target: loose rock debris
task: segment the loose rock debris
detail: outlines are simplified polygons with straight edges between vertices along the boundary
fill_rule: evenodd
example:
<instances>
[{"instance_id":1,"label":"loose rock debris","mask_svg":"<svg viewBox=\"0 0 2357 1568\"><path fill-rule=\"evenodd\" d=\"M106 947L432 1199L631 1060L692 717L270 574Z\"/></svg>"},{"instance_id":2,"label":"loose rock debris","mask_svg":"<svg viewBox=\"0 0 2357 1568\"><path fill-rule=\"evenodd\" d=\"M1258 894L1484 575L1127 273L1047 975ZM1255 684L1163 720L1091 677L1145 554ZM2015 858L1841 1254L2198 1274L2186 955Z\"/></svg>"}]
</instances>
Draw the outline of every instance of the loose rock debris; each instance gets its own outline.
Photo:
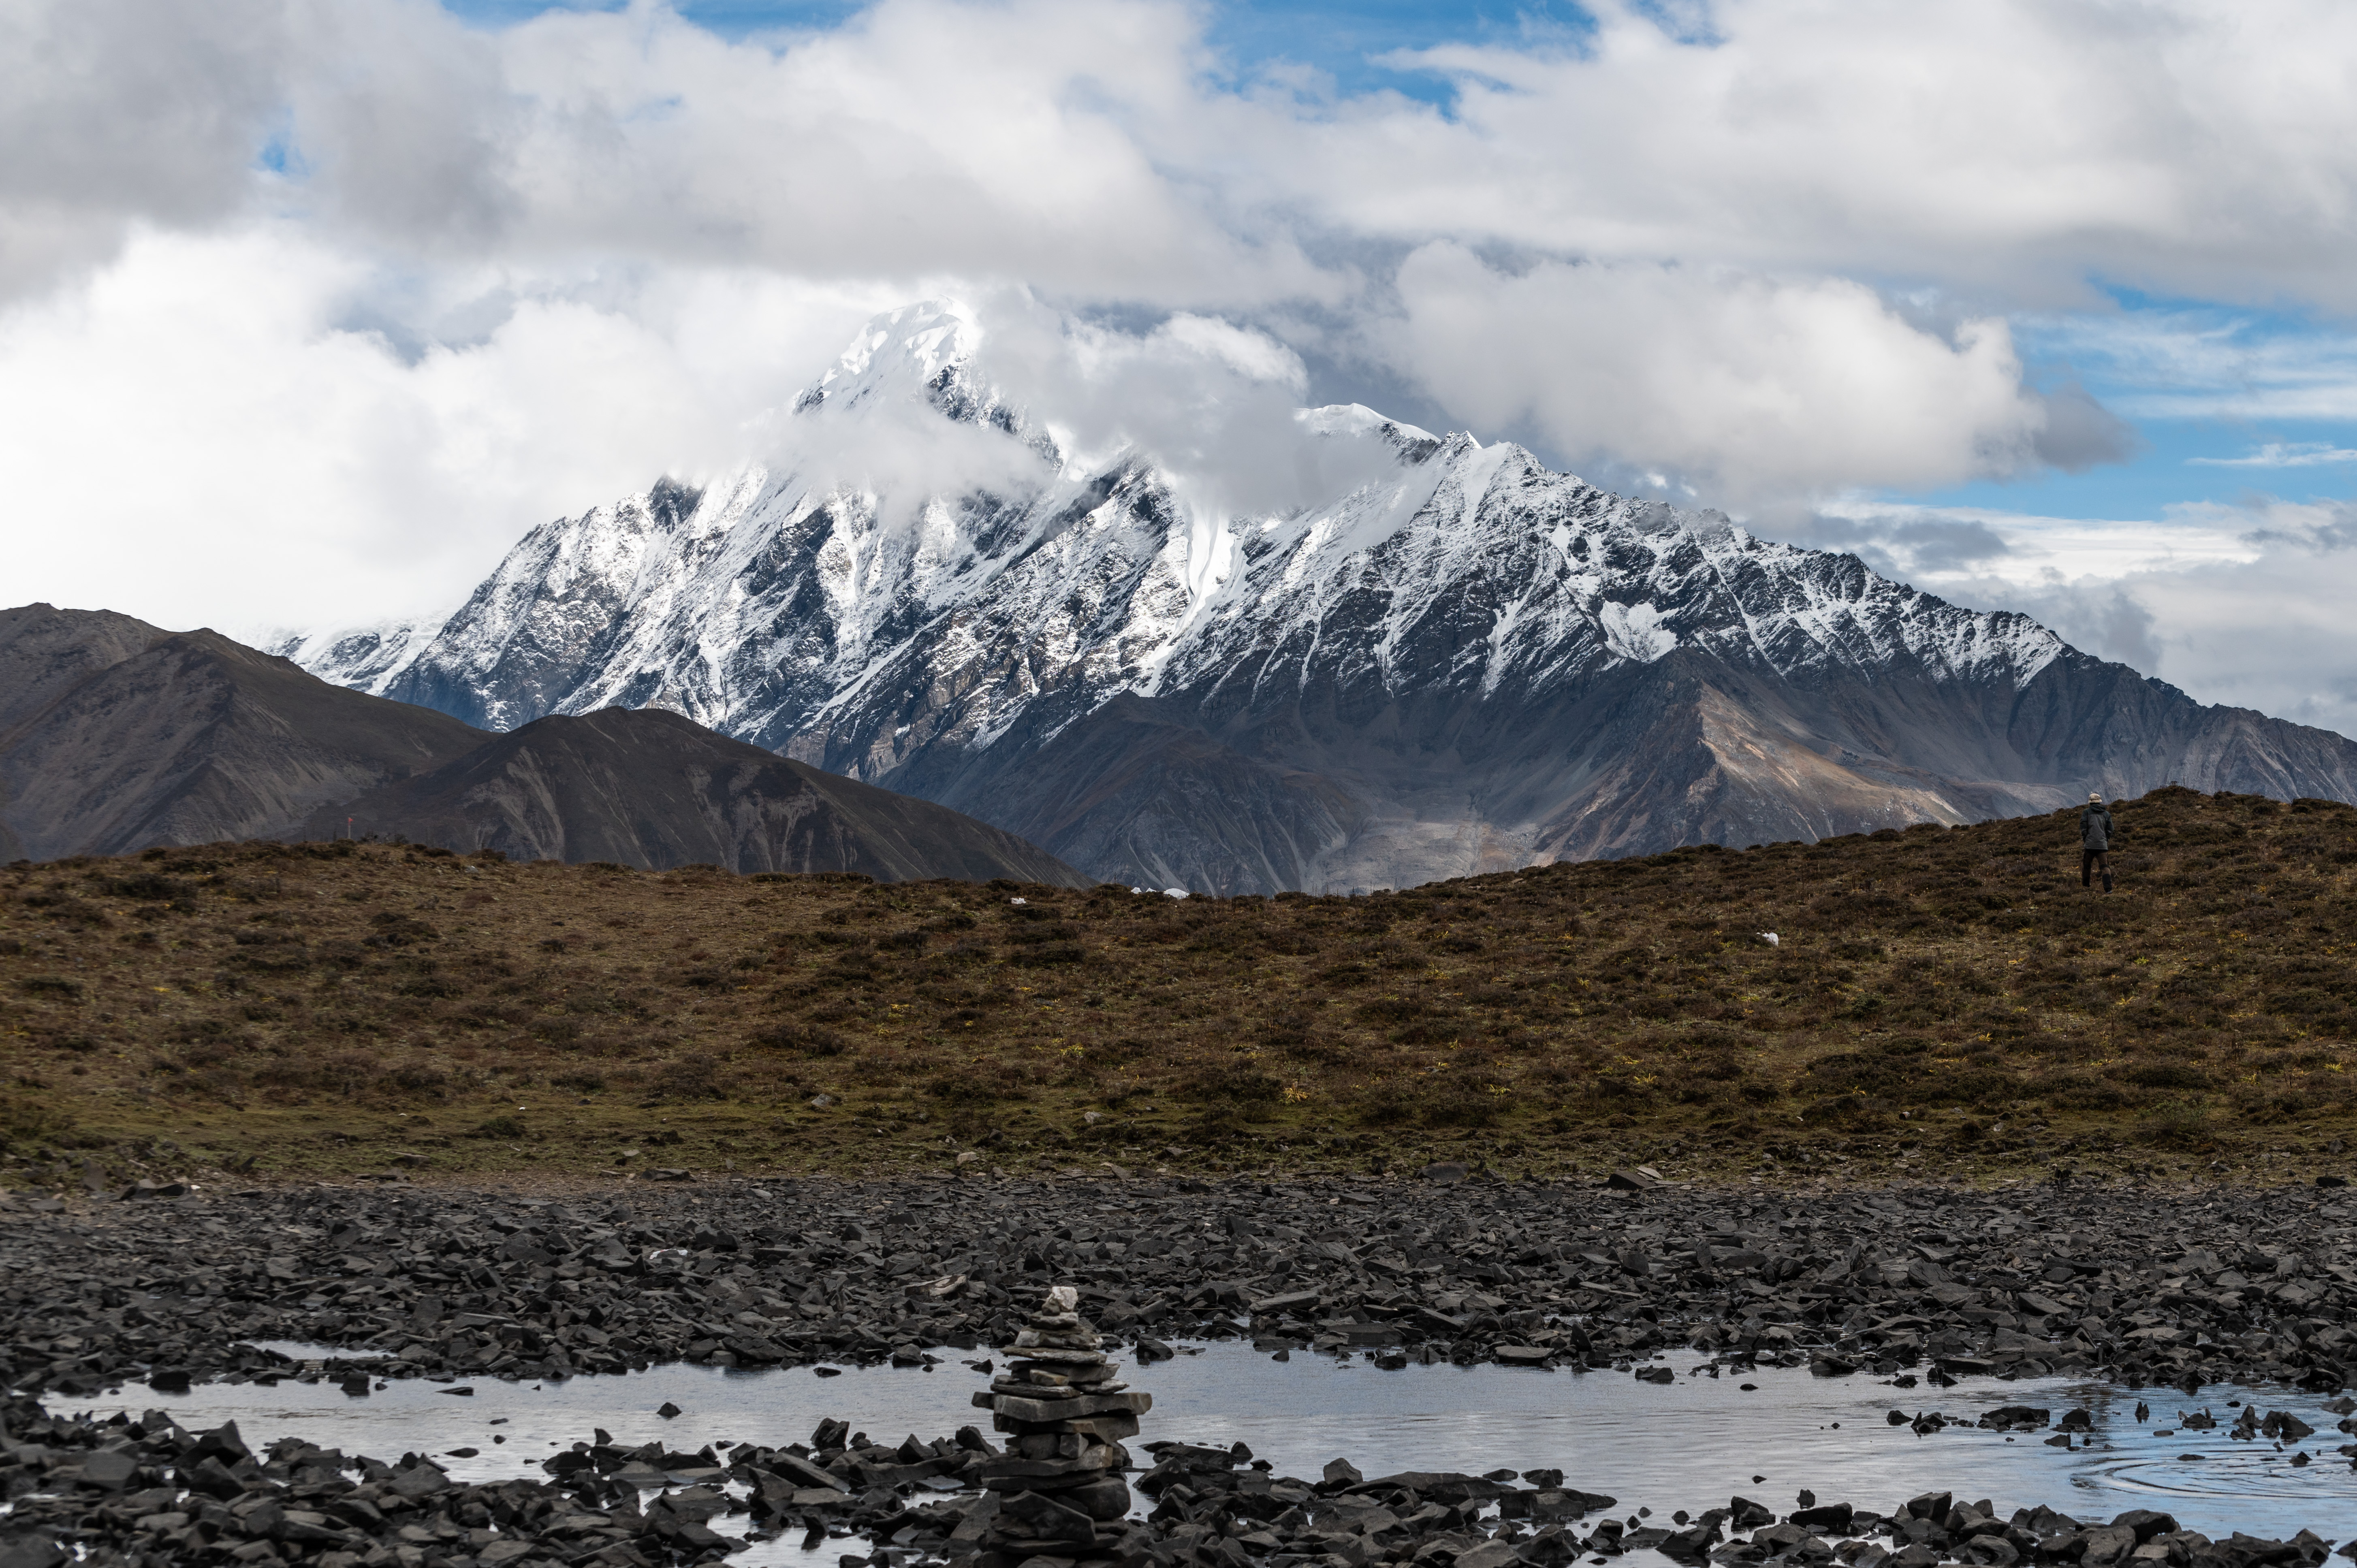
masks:
<instances>
[{"instance_id":1,"label":"loose rock debris","mask_svg":"<svg viewBox=\"0 0 2357 1568\"><path fill-rule=\"evenodd\" d=\"M1135 1487L1155 1502L1143 1520L1113 1510L1145 1398L1117 1385L1100 1345L1126 1339L1142 1367L1169 1355L1159 1337L1249 1337L1264 1349L1356 1351L1393 1368L1413 1360L1617 1368L1674 1378L1658 1353L1690 1345L1715 1363L1871 1370L1949 1386L1965 1375L2079 1371L2192 1388L2236 1374L2339 1390L2351 1374L2352 1209L2312 1190L2210 1200L2113 1191L1765 1197L1652 1187L1632 1194L1500 1183L1469 1175L1454 1184L1370 1190L1315 1183L810 1184L549 1201L489 1194L322 1187L5 1211L0 1236L7 1383L0 1567L283 1562L364 1568L598 1563L620 1568L718 1560L756 1534L858 1537L877 1568L990 1554L988 1567L1317 1568L1544 1568L1652 1547L1682 1561L1856 1564L2167 1562L2178 1568L2320 1563L2330 1543L2315 1536L2212 1542L2153 1512L2096 1524L1926 1493L1886 1515L1812 1498L1785 1517L1744 1498L1655 1523L1545 1472L1364 1477L1342 1461L1315 1483L1271 1476L1244 1452L1158 1441ZM685 1359L717 1365L932 1363L936 1349L1013 1346L1014 1366L986 1394L1005 1450L972 1429L884 1448L830 1421L795 1449L622 1449L599 1435L548 1460L549 1478L462 1486L415 1455L388 1465L283 1441L254 1455L231 1428L190 1434L160 1412L105 1423L42 1411L124 1380L328 1378L358 1395L377 1377L548 1379ZM345 1354L301 1367L240 1341L267 1337L326 1342ZM2295 1440L2310 1431L2288 1412L2244 1417L2227 1438ZM2049 1412L2024 1406L1991 1412L2015 1430L2044 1430ZM1892 1413L1923 1432L1948 1419Z\"/></svg>"},{"instance_id":2,"label":"loose rock debris","mask_svg":"<svg viewBox=\"0 0 2357 1568\"><path fill-rule=\"evenodd\" d=\"M1384 1367L1441 1360L1627 1369L1688 1348L1720 1365L1770 1364L1926 1379L2097 1371L2130 1384L2193 1386L2244 1375L2337 1391L2357 1372L2357 1209L2341 1195L2305 1189L2216 1198L2096 1189L1806 1196L1555 1187L1469 1177L1447 1185L1120 1181L746 1185L557 1200L405 1187L262 1190L0 1212L0 1351L9 1388L84 1394L123 1379L274 1375L290 1365L242 1341L291 1338L340 1348L330 1373L525 1380L612 1372L681 1360L708 1365L929 1364L942 1352L1012 1340L1039 1287L1069 1279L1100 1330L1153 1359L1165 1337L1247 1337L1266 1350L1369 1348Z\"/></svg>"}]
</instances>

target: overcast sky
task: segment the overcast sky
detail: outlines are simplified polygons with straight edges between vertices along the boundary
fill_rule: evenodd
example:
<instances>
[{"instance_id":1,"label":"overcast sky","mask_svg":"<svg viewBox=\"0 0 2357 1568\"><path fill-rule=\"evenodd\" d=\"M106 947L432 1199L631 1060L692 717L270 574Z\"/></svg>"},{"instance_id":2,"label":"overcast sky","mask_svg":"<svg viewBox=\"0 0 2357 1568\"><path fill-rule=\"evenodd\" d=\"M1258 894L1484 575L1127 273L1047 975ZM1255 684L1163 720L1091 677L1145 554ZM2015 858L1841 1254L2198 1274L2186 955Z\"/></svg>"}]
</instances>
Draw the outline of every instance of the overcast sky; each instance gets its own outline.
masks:
<instances>
[{"instance_id":1,"label":"overcast sky","mask_svg":"<svg viewBox=\"0 0 2357 1568\"><path fill-rule=\"evenodd\" d=\"M1362 401L1425 424L1520 442L1601 484L1731 511L1765 535L1855 550L1881 570L1967 604L2030 609L2074 641L2194 692L2357 735L2357 16L2346 0L1659 0L1503 8L1367 0L1244 7L1126 0L558 5L518 0L0 0L0 599L99 607L242 634L447 611L526 528L676 474L703 478L758 456L766 429L871 312L927 295L1009 301L1093 346L1220 332L1223 354L1265 352L1308 401Z\"/></svg>"}]
</instances>

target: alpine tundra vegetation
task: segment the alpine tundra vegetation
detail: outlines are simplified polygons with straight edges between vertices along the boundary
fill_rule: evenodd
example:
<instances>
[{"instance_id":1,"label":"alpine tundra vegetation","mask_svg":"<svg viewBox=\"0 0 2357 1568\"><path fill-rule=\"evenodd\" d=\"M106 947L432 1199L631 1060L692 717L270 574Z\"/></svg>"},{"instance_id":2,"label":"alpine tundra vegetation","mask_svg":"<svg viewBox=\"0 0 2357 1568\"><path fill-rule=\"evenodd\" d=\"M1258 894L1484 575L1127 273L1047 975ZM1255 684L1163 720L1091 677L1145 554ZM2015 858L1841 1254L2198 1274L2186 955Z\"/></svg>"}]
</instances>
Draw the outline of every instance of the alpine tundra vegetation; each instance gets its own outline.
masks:
<instances>
[{"instance_id":1,"label":"alpine tundra vegetation","mask_svg":"<svg viewBox=\"0 0 2357 1568\"><path fill-rule=\"evenodd\" d=\"M2357 809L2173 789L2117 805L2117 894L2077 886L2075 813L1534 868L1370 897L1178 897L1146 887L931 881L530 863L395 843L222 844L0 870L0 1036L8 1058L7 1172L20 1185L77 1180L86 1160L119 1175L253 1166L283 1173L494 1171L610 1177L653 1168L773 1173L1098 1168L1371 1173L1453 1159L1506 1173L1595 1176L1640 1160L1670 1176L2055 1177L2066 1172L2264 1182L2340 1174L2356 1124L2345 955L2357 936Z\"/></svg>"}]
</instances>

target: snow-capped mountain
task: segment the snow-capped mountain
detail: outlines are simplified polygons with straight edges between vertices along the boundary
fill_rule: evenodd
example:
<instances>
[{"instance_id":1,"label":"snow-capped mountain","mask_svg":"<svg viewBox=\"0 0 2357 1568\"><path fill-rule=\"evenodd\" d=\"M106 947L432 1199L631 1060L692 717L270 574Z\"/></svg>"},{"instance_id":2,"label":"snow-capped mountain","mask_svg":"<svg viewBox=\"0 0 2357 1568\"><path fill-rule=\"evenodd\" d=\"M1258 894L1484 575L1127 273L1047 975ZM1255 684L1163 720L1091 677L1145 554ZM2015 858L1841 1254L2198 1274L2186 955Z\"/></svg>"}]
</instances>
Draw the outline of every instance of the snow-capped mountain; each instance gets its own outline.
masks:
<instances>
[{"instance_id":1,"label":"snow-capped mountain","mask_svg":"<svg viewBox=\"0 0 2357 1568\"><path fill-rule=\"evenodd\" d=\"M700 490L673 482L534 530L439 629L384 628L280 646L323 676L497 728L609 706L662 707L796 758L972 812L1103 878L1231 892L1394 886L1553 858L1640 852L1702 840L1741 843L2050 809L2092 789L2131 793L2168 781L2293 795L2357 796L2357 744L2240 710L2207 709L2161 683L2077 652L2026 617L1970 611L1878 577L1855 558L1759 540L1722 516L1623 499L1548 469L1521 447L1427 434L1355 405L1297 411L1282 441L1305 504L1259 515L1221 507L1196 476L1135 447L1092 462L1049 410L1024 406L991 380L985 331L959 307L925 304L879 317L798 403L780 456Z\"/></svg>"}]
</instances>

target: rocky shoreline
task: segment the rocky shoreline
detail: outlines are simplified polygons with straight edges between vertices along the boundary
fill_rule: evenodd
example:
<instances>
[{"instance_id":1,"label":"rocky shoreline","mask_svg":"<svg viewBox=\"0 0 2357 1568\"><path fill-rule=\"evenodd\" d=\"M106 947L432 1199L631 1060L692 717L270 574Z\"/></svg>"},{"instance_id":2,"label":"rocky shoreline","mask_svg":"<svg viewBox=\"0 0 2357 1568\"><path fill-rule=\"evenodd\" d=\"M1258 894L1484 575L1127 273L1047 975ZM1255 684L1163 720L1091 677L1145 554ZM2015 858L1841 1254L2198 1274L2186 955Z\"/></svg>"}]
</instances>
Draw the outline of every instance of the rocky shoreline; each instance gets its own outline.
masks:
<instances>
[{"instance_id":1,"label":"rocky shoreline","mask_svg":"<svg viewBox=\"0 0 2357 1568\"><path fill-rule=\"evenodd\" d=\"M2164 1193L2122 1187L1803 1194L1672 1188L1631 1172L1632 1190L1483 1181L1450 1166L1420 1180L1370 1184L1090 1180L686 1185L549 1198L424 1187L307 1187L0 1204L0 1354L10 1390L85 1395L124 1380L284 1376L291 1364L249 1343L275 1338L330 1346L371 1375L532 1379L608 1373L680 1360L716 1366L907 1363L1010 1339L1047 1282L1071 1282L1098 1330L1150 1362L1166 1338L1248 1338L1269 1352L1352 1348L1386 1366L1438 1360L1630 1369L1674 1349L1718 1361L1952 1378L2093 1371L2131 1384L2197 1385L2240 1376L2336 1391L2357 1380L2357 1208L2344 1189Z\"/></svg>"},{"instance_id":2,"label":"rocky shoreline","mask_svg":"<svg viewBox=\"0 0 2357 1568\"><path fill-rule=\"evenodd\" d=\"M1650 1552L1676 1563L1904 1568L1943 1564L2151 1564L2177 1568L2318 1568L2334 1543L2312 1532L2215 1540L2149 1508L2084 1520L2045 1505L2003 1511L1993 1502L1931 1489L1881 1510L1803 1491L1784 1511L1743 1495L1658 1518L1569 1484L1561 1470L1415 1471L1370 1478L1339 1457L1314 1482L1278 1475L1241 1444L1226 1449L1164 1439L1141 1445L1152 1462L1133 1483L1153 1504L1140 1518L1130 1508L1128 1437L1151 1397L1120 1391L1108 1362L1058 1359L1096 1355L1069 1288L1041 1289L1009 1364L977 1402L991 1406L1004 1449L970 1425L950 1438L873 1445L841 1420L823 1421L806 1443L684 1452L657 1442L627 1449L599 1432L542 1462L538 1476L463 1485L414 1453L390 1464L285 1437L255 1454L233 1425L190 1433L160 1410L102 1420L51 1411L21 1395L0 1403L1 1568L156 1568L178 1563L307 1564L319 1568L650 1568L721 1561L755 1541L800 1536L805 1552L842 1541L837 1568L1561 1568ZM1035 1376L1067 1377L1076 1369L1086 1389L1060 1402L1034 1397ZM2049 1411L1995 1411L1983 1421L2043 1429ZM1121 1401L1110 1430L1095 1409L1067 1420L1041 1405L1093 1405Z\"/></svg>"}]
</instances>

